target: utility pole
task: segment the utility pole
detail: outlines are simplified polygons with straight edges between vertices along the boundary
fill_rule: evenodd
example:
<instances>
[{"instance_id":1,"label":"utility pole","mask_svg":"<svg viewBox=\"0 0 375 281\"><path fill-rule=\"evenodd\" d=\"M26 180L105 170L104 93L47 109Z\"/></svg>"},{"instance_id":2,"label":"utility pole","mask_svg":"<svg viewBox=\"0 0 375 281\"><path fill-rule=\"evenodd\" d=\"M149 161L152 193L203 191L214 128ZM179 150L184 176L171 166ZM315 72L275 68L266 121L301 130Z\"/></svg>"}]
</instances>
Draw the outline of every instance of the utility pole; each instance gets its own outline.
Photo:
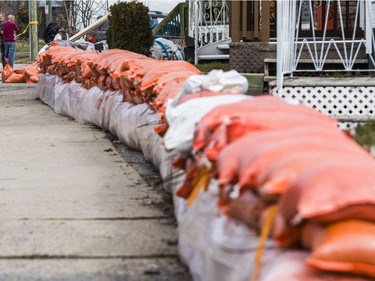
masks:
<instances>
[{"instance_id":1,"label":"utility pole","mask_svg":"<svg viewBox=\"0 0 375 281\"><path fill-rule=\"evenodd\" d=\"M46 0L46 21L47 25L52 22L53 19L52 14L52 1L50 0Z\"/></svg>"},{"instance_id":2,"label":"utility pole","mask_svg":"<svg viewBox=\"0 0 375 281\"><path fill-rule=\"evenodd\" d=\"M35 61L36 58L39 50L38 45L38 34L37 13L37 0L30 0L29 3L29 24L30 22L29 28L29 32L30 52L30 61Z\"/></svg>"}]
</instances>

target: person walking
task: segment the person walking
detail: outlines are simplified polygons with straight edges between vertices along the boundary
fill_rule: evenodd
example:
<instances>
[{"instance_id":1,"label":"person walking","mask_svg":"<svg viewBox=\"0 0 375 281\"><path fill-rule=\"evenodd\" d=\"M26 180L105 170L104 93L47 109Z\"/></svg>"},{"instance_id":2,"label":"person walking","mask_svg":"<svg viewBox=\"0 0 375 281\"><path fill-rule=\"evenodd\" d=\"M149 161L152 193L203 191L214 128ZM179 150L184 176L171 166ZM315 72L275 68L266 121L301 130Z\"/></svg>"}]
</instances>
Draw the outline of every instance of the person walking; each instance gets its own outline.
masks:
<instances>
[{"instance_id":1,"label":"person walking","mask_svg":"<svg viewBox=\"0 0 375 281\"><path fill-rule=\"evenodd\" d=\"M3 30L3 39L5 50L5 60L12 68L14 64L16 45L16 34L20 33L20 31L18 27L15 23L15 18L12 14L8 16L8 21L4 22L2 32Z\"/></svg>"},{"instance_id":2,"label":"person walking","mask_svg":"<svg viewBox=\"0 0 375 281\"><path fill-rule=\"evenodd\" d=\"M2 26L4 22L4 14L0 12L0 44L1 54L1 58L2 66L5 67L5 50L4 46L3 37Z\"/></svg>"}]
</instances>

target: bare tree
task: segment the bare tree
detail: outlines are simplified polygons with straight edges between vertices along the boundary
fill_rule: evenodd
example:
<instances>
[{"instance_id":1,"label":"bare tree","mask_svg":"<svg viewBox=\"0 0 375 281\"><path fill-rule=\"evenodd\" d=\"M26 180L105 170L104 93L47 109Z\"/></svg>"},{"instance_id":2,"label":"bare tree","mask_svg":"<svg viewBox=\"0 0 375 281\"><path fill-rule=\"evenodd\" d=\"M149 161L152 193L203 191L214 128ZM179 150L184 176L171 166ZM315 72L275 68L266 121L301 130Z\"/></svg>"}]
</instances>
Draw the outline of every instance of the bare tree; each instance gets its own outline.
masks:
<instances>
[{"instance_id":1,"label":"bare tree","mask_svg":"<svg viewBox=\"0 0 375 281\"><path fill-rule=\"evenodd\" d=\"M79 24L80 24L84 27L85 27L89 26L92 22L96 20L97 17L105 15L107 13L108 5L108 1L106 0L76 0L77 3L76 8L78 16L79 21L80 20Z\"/></svg>"},{"instance_id":2,"label":"bare tree","mask_svg":"<svg viewBox=\"0 0 375 281\"><path fill-rule=\"evenodd\" d=\"M77 20L76 12L75 7L75 0L66 0L68 1L64 1L64 5L66 16L66 23L67 25L65 29L67 29L72 26L76 26Z\"/></svg>"},{"instance_id":3,"label":"bare tree","mask_svg":"<svg viewBox=\"0 0 375 281\"><path fill-rule=\"evenodd\" d=\"M17 20L18 16L18 13L20 6L24 4L24 1L0 1L0 12L1 12L6 16L8 16L10 14L14 15L16 18Z\"/></svg>"},{"instance_id":4,"label":"bare tree","mask_svg":"<svg viewBox=\"0 0 375 281\"><path fill-rule=\"evenodd\" d=\"M107 14L108 8L108 0L63 0L63 7L64 11L62 16L61 14L59 18L59 23L64 29L77 31L88 26L92 23L99 17Z\"/></svg>"}]
</instances>

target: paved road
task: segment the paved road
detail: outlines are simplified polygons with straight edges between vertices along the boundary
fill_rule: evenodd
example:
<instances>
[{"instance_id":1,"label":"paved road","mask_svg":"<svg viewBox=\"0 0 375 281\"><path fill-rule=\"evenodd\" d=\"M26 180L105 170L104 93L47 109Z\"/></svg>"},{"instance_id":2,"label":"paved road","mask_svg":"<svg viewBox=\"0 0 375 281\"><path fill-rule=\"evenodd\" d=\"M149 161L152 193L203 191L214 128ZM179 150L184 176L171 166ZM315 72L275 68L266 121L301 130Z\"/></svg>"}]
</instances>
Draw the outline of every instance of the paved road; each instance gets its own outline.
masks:
<instances>
[{"instance_id":1,"label":"paved road","mask_svg":"<svg viewBox=\"0 0 375 281\"><path fill-rule=\"evenodd\" d=\"M180 263L177 254L176 224L172 215L170 199L160 190L153 187L142 176L155 181L155 175L141 159L138 154L122 148L122 153L133 156L133 160L127 162L118 152L104 132L92 126L81 125L69 118L55 114L50 108L39 101L34 86L1 84L0 92L0 280L18 280L23 281L46 280L50 281L65 280L73 281L94 280L173 280L184 281L191 280L186 268ZM116 147L122 146L117 142Z\"/></svg>"}]
</instances>

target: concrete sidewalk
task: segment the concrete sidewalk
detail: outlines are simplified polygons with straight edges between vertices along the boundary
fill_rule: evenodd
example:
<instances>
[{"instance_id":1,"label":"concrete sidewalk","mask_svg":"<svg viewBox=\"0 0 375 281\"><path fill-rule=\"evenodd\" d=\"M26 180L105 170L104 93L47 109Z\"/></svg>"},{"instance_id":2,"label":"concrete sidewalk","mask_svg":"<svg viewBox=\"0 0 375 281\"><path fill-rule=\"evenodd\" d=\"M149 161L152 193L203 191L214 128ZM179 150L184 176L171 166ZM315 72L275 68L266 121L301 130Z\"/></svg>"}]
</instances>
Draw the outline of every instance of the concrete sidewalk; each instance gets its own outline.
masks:
<instances>
[{"instance_id":1,"label":"concrete sidewalk","mask_svg":"<svg viewBox=\"0 0 375 281\"><path fill-rule=\"evenodd\" d=\"M171 214L165 212L165 207L170 205L163 195L145 182L136 170L119 155L103 131L91 126L79 124L69 118L55 114L52 109L40 102L37 97L35 85L15 84L1 84L0 90L0 280L60 280L78 280L191 280L186 268L180 263L177 254L177 241L175 221Z\"/></svg>"}]
</instances>

